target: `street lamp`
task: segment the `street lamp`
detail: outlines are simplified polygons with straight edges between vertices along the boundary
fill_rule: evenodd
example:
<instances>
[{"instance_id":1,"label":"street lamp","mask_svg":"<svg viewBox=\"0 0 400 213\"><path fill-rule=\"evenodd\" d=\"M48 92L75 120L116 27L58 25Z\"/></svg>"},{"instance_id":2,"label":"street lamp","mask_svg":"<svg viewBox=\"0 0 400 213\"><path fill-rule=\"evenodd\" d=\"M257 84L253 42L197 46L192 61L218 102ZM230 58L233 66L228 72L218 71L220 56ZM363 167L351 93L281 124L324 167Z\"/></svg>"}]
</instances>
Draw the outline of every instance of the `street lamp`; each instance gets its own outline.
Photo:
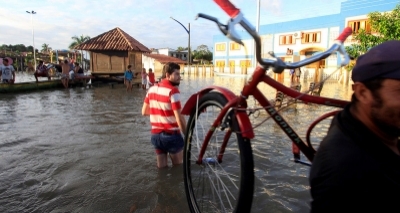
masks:
<instances>
[{"instance_id":1,"label":"street lamp","mask_svg":"<svg viewBox=\"0 0 400 213\"><path fill-rule=\"evenodd\" d=\"M190 73L190 60L191 56L190 56L191 54L190 49L190 23L188 23L188 27L189 29L188 29L181 23L172 17L169 17L172 19L177 22L185 29L188 34L188 55L187 59L188 67L188 73Z\"/></svg>"},{"instance_id":2,"label":"street lamp","mask_svg":"<svg viewBox=\"0 0 400 213\"><path fill-rule=\"evenodd\" d=\"M34 71L36 68L36 64L35 49L34 36L34 32L33 19L33 15L37 13L36 12L32 10L33 11L25 11L30 14L31 14L31 18L32 32L33 42L33 46L34 62Z\"/></svg>"}]
</instances>

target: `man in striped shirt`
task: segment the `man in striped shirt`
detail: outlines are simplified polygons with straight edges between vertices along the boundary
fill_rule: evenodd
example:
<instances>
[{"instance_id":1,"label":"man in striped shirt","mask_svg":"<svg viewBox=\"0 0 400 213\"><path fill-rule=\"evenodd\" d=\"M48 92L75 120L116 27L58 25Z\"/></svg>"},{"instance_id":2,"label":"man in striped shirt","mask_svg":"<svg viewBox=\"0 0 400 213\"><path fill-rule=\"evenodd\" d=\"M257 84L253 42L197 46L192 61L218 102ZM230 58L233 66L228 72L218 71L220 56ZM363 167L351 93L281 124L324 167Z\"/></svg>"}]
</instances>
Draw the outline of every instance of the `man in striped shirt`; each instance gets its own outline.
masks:
<instances>
[{"instance_id":1,"label":"man in striped shirt","mask_svg":"<svg viewBox=\"0 0 400 213\"><path fill-rule=\"evenodd\" d=\"M142 110L142 115L150 115L151 131L152 134L151 141L155 148L155 151L157 155L157 164L158 168L168 167L168 154L169 154L173 165L178 165L182 163L183 159L183 147L184 143L182 135L186 129L186 122L181 112L180 92L177 87L179 84L181 79L180 74L180 65L171 62L164 65L162 79L160 83L150 87L145 98Z\"/></svg>"}]
</instances>

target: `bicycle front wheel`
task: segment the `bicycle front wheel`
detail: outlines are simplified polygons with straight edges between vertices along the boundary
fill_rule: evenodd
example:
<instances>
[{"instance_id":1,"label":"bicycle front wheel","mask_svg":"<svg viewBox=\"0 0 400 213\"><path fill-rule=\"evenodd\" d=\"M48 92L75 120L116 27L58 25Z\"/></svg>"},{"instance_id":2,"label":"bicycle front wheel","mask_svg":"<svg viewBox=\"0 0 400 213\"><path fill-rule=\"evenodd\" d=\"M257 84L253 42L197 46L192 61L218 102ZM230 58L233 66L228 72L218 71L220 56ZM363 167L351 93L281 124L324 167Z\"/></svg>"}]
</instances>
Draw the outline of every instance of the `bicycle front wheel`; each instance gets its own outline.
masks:
<instances>
[{"instance_id":1,"label":"bicycle front wheel","mask_svg":"<svg viewBox=\"0 0 400 213\"><path fill-rule=\"evenodd\" d=\"M215 129L201 161L198 161L199 154L205 137L216 117L227 102L226 98L219 93L212 92L206 94L199 100L198 109L194 109L189 117L187 131L185 136L184 159L183 165L184 169L184 179L186 196L188 201L191 212L250 212L252 202L254 187L254 165L250 140L241 136L238 126L238 122L235 116L231 116L227 118L228 127L223 129L219 128ZM217 156L219 155L224 138L228 141L223 156L222 161L218 162Z\"/></svg>"}]
</instances>

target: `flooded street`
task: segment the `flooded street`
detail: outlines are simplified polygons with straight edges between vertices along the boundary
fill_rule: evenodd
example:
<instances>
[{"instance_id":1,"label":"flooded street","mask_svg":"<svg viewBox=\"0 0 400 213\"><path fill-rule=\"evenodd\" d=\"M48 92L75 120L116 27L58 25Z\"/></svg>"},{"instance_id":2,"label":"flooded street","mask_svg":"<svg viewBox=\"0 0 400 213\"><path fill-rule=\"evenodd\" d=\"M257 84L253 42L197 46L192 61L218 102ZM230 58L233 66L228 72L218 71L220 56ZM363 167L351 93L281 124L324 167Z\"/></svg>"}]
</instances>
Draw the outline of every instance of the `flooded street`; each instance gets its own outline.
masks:
<instances>
[{"instance_id":1,"label":"flooded street","mask_svg":"<svg viewBox=\"0 0 400 213\"><path fill-rule=\"evenodd\" d=\"M188 212L183 182L182 166L157 170L154 150L150 140L150 118L141 116L141 109L146 91L135 87L132 93L126 93L124 86L120 84L113 88L106 85L90 88L80 88L60 89L18 94L0 94L0 212L166 212L175 213ZM252 212L309 212L310 200L308 181L309 167L292 163L291 143L281 130L262 112L258 117L251 118L254 125L265 122L255 129L256 137L252 142L255 164L256 184ZM184 104L190 95L208 85L218 85L226 87L237 93L245 82L244 78L198 76L184 75L180 87ZM282 111L283 115L298 132L303 138L310 123L331 108L312 105L296 104ZM326 82L320 96L325 96L350 100L351 90L350 86L334 82ZM330 121L326 120L319 124L313 132L313 141L319 141L326 133ZM275 97L275 90L263 85L258 86L271 99ZM18 73L16 79L26 79L30 78ZM308 87L309 82L303 82L304 88ZM249 99L249 107L253 104Z\"/></svg>"}]
</instances>

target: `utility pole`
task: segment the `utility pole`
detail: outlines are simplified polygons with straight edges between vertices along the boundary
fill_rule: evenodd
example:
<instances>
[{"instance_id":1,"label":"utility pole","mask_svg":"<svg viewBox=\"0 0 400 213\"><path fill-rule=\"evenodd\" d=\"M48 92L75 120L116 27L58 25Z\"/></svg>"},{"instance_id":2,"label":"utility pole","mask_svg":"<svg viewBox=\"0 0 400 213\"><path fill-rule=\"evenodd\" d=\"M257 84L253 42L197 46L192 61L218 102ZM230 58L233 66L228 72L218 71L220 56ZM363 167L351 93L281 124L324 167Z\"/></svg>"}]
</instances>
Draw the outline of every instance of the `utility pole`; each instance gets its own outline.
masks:
<instances>
[{"instance_id":1,"label":"utility pole","mask_svg":"<svg viewBox=\"0 0 400 213\"><path fill-rule=\"evenodd\" d=\"M26 11L27 13L31 14L31 21L32 31L33 47L34 63L34 70L36 70L36 64L35 49L34 36L34 32L33 19L33 15L37 13L36 12L32 10L33 11Z\"/></svg>"},{"instance_id":2,"label":"utility pole","mask_svg":"<svg viewBox=\"0 0 400 213\"><path fill-rule=\"evenodd\" d=\"M191 55L190 40L190 24L189 22L188 27L189 29L188 29L181 23L172 17L169 17L172 19L177 22L185 29L188 34L188 54L187 59L188 67L188 71L189 75L190 73L191 65L190 67L191 59Z\"/></svg>"}]
</instances>

